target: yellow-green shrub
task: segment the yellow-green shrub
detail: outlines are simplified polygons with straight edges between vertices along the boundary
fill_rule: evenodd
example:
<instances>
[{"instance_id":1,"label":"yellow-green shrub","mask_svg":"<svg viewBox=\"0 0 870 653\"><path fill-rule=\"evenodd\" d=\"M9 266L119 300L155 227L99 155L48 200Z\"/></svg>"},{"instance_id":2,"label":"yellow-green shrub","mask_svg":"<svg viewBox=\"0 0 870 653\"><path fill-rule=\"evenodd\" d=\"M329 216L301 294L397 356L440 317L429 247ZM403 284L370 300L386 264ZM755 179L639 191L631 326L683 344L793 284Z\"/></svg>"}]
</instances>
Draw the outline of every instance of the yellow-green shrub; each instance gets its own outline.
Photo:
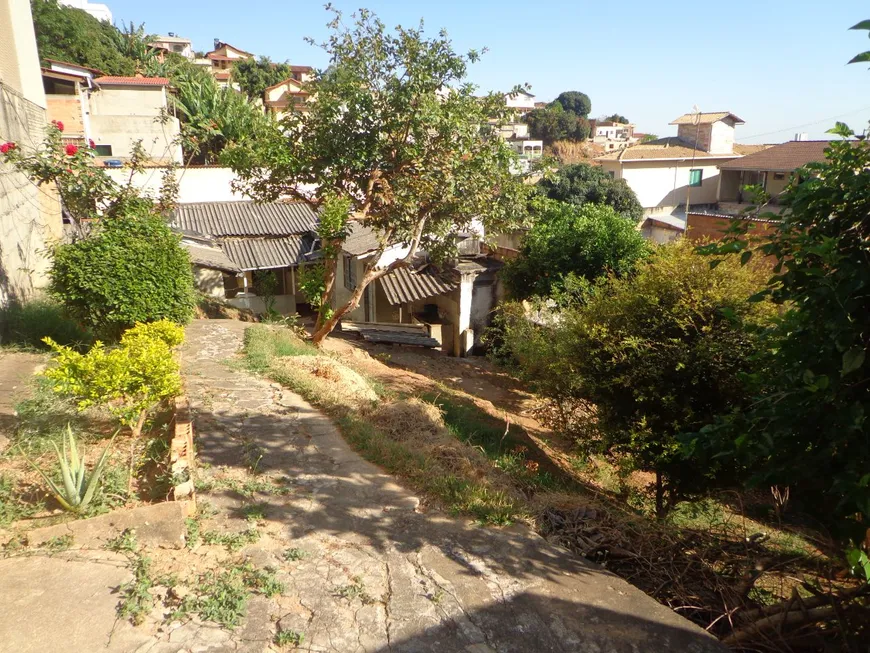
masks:
<instances>
[{"instance_id":1,"label":"yellow-green shrub","mask_svg":"<svg viewBox=\"0 0 870 653\"><path fill-rule=\"evenodd\" d=\"M87 353L81 354L46 337L45 341L55 353L54 365L43 373L55 393L75 399L81 411L93 406L103 405L124 424L131 428L135 436L139 435L148 412L161 401L178 394L181 389L181 379L179 366L172 349L183 342L183 329L172 321L162 320L153 323L139 324L123 333L119 347L107 348L99 340Z\"/></svg>"}]
</instances>

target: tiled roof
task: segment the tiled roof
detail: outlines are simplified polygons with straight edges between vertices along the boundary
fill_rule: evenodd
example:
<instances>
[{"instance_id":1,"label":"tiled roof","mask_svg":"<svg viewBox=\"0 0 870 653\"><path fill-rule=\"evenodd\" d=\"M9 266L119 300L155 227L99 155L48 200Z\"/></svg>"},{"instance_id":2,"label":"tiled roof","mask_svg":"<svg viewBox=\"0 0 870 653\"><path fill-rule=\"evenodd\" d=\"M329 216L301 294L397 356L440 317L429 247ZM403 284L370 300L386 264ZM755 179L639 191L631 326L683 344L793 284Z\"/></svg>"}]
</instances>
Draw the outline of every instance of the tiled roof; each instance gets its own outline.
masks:
<instances>
[{"instance_id":1,"label":"tiled roof","mask_svg":"<svg viewBox=\"0 0 870 653\"><path fill-rule=\"evenodd\" d=\"M292 72L301 72L305 73L314 71L313 67L305 65L292 65L289 67Z\"/></svg>"},{"instance_id":2,"label":"tiled roof","mask_svg":"<svg viewBox=\"0 0 870 653\"><path fill-rule=\"evenodd\" d=\"M708 124L720 121L726 118L731 118L736 124L745 124L745 122L737 116L727 111L725 112L691 113L684 114L670 123L670 125L681 125L686 124L690 125L703 124Z\"/></svg>"},{"instance_id":3,"label":"tiled roof","mask_svg":"<svg viewBox=\"0 0 870 653\"><path fill-rule=\"evenodd\" d=\"M456 288L458 283L427 266L416 272L406 267L399 268L380 278L381 283L390 304L399 305L430 298L450 292Z\"/></svg>"},{"instance_id":4,"label":"tiled roof","mask_svg":"<svg viewBox=\"0 0 870 653\"><path fill-rule=\"evenodd\" d=\"M310 206L301 202L280 202L261 204L250 201L239 202L214 202L179 204L172 213L171 222L175 227L216 237L236 237L243 236L280 237L307 233L316 229L317 216Z\"/></svg>"},{"instance_id":5,"label":"tiled roof","mask_svg":"<svg viewBox=\"0 0 870 653\"><path fill-rule=\"evenodd\" d=\"M218 247L210 247L208 246L183 242L190 256L191 262L202 267L211 268L232 273L240 272L240 267L233 261Z\"/></svg>"},{"instance_id":6,"label":"tiled roof","mask_svg":"<svg viewBox=\"0 0 870 653\"><path fill-rule=\"evenodd\" d=\"M759 152L774 146L770 144L742 144L734 143L733 148L735 153L745 156Z\"/></svg>"},{"instance_id":7,"label":"tiled roof","mask_svg":"<svg viewBox=\"0 0 870 653\"><path fill-rule=\"evenodd\" d=\"M215 79L222 81L226 81L230 79L231 75L230 71L219 71L214 73Z\"/></svg>"},{"instance_id":8,"label":"tiled roof","mask_svg":"<svg viewBox=\"0 0 870 653\"><path fill-rule=\"evenodd\" d=\"M350 221L349 226L350 232L343 245L343 250L348 253L354 256L359 256L377 250L380 246L380 242L376 232L374 230L355 221Z\"/></svg>"},{"instance_id":9,"label":"tiled roof","mask_svg":"<svg viewBox=\"0 0 870 653\"><path fill-rule=\"evenodd\" d=\"M811 162L825 160L825 149L829 147L830 141L793 141L772 146L734 161L730 161L720 165L720 169L739 170L776 171L791 171Z\"/></svg>"},{"instance_id":10,"label":"tiled roof","mask_svg":"<svg viewBox=\"0 0 870 653\"><path fill-rule=\"evenodd\" d=\"M112 76L102 76L94 79L94 82L100 85L127 85L150 86L168 86L170 82L168 78L160 77L146 77Z\"/></svg>"},{"instance_id":11,"label":"tiled roof","mask_svg":"<svg viewBox=\"0 0 870 653\"><path fill-rule=\"evenodd\" d=\"M703 158L726 159L739 157L740 153L726 154L716 154L693 148L692 144L677 137L667 137L644 143L635 145L597 157L596 161L625 161L667 159L680 159Z\"/></svg>"},{"instance_id":12,"label":"tiled roof","mask_svg":"<svg viewBox=\"0 0 870 653\"><path fill-rule=\"evenodd\" d=\"M228 256L237 263L242 270L267 269L294 266L304 261L304 256L311 248L313 241L310 237L297 235L275 238L226 238L221 240L222 247Z\"/></svg>"}]
</instances>

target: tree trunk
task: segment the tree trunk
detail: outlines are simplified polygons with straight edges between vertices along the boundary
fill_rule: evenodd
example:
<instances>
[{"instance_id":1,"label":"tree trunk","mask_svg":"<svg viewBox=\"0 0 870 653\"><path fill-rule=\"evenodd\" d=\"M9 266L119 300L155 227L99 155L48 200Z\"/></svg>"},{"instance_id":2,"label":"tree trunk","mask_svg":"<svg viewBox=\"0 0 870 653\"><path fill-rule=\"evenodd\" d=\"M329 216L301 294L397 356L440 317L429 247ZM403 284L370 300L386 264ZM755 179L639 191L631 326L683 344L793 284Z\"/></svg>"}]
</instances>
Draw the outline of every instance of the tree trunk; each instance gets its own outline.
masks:
<instances>
[{"instance_id":1,"label":"tree trunk","mask_svg":"<svg viewBox=\"0 0 870 653\"><path fill-rule=\"evenodd\" d=\"M337 309L330 318L321 324L319 329L316 329L312 337L312 343L316 346L320 347L339 321L344 315L358 307L364 292L368 285L388 272L391 268L376 270L371 266L367 266L364 274L362 278L346 303Z\"/></svg>"},{"instance_id":2,"label":"tree trunk","mask_svg":"<svg viewBox=\"0 0 870 653\"><path fill-rule=\"evenodd\" d=\"M325 259L324 264L324 290L322 294L320 306L314 330L315 334L319 332L324 325L324 316L330 307L332 295L334 290L337 265L337 256L330 259Z\"/></svg>"},{"instance_id":3,"label":"tree trunk","mask_svg":"<svg viewBox=\"0 0 870 653\"><path fill-rule=\"evenodd\" d=\"M663 477L660 471L656 471L655 492L656 515L659 519L665 517L664 488Z\"/></svg>"}]
</instances>

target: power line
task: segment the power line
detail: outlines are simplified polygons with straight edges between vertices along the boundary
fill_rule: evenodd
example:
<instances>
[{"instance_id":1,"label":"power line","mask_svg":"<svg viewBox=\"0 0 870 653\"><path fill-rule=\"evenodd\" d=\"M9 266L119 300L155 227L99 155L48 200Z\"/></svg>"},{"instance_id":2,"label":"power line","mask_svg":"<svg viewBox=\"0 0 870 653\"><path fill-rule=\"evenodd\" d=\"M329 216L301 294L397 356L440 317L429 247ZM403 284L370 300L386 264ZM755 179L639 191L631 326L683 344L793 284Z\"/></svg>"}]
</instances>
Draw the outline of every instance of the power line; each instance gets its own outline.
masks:
<instances>
[{"instance_id":1,"label":"power line","mask_svg":"<svg viewBox=\"0 0 870 653\"><path fill-rule=\"evenodd\" d=\"M742 136L742 140L746 140L783 132L801 128L847 116L863 111L870 110L870 106L859 108L859 109L814 121L793 126L773 131L746 136Z\"/></svg>"}]
</instances>

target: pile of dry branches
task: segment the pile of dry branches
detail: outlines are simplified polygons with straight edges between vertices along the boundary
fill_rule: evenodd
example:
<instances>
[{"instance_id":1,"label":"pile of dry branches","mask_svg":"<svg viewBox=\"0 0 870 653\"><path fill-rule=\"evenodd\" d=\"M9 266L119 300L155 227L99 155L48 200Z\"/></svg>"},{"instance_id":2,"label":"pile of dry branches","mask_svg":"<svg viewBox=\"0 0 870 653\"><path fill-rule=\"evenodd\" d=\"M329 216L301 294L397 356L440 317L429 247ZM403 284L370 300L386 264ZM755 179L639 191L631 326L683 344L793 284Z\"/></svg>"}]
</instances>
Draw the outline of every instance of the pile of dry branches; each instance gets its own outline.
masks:
<instances>
[{"instance_id":1,"label":"pile of dry branches","mask_svg":"<svg viewBox=\"0 0 870 653\"><path fill-rule=\"evenodd\" d=\"M790 652L815 651L847 651L856 653L870 650L870 587L836 579L843 572L821 555L816 560L774 553L764 545L766 536L758 533L743 537L656 524L616 510L582 508L570 510L545 510L539 519L539 530L548 540L601 564L718 637L734 650ZM774 593L759 589L772 583L779 585ZM789 596L777 601L776 596Z\"/></svg>"}]
</instances>

